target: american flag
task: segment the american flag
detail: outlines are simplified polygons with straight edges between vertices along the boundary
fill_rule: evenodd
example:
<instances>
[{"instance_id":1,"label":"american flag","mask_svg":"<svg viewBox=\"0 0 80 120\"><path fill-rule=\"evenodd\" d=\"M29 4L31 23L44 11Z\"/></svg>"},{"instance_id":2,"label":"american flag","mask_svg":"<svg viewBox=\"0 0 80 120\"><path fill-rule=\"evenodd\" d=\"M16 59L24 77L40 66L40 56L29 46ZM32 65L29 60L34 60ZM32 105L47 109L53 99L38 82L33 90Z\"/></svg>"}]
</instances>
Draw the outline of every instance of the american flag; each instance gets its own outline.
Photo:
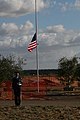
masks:
<instances>
[{"instance_id":1,"label":"american flag","mask_svg":"<svg viewBox=\"0 0 80 120\"><path fill-rule=\"evenodd\" d=\"M31 52L33 52L31 51L37 47L36 34L37 33L35 33L32 39L30 44L28 46L28 51Z\"/></svg>"}]
</instances>

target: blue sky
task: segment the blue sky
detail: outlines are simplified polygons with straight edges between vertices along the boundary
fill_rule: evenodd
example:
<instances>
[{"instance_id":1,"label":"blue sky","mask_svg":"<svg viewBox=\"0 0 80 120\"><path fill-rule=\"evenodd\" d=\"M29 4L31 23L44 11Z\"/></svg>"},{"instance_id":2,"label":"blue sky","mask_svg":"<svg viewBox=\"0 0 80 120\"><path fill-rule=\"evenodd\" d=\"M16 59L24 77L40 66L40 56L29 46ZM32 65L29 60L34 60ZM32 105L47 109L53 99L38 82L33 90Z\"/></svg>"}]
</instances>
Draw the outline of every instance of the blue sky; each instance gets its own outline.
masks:
<instances>
[{"instance_id":1,"label":"blue sky","mask_svg":"<svg viewBox=\"0 0 80 120\"><path fill-rule=\"evenodd\" d=\"M80 57L80 0L37 0L38 14L37 12L38 18L38 40L39 44L38 48L39 52L39 68L42 69L53 69L58 68L58 63L59 59L65 56L70 58L76 55L76 56ZM10 54L27 60L27 64L22 66L24 70L25 69L36 69L35 51L34 49L32 53L29 53L27 50L28 45L30 42L35 32L35 23L34 10L35 0L0 0L0 54L1 54L5 56Z\"/></svg>"}]
</instances>

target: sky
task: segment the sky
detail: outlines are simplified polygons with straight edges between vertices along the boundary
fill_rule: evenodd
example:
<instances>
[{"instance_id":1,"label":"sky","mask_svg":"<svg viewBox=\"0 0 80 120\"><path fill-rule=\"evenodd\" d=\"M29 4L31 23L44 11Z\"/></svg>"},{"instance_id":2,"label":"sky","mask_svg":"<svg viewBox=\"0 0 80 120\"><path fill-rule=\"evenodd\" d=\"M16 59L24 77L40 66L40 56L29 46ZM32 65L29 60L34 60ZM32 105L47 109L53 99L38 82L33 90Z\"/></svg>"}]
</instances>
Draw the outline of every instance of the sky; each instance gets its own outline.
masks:
<instances>
[{"instance_id":1,"label":"sky","mask_svg":"<svg viewBox=\"0 0 80 120\"><path fill-rule=\"evenodd\" d=\"M38 53L39 65L39 69L57 69L58 67L59 60L63 57L71 58L75 56L80 57L80 0L36 0L37 1L37 5L38 27ZM24 66L23 64L22 68L27 70L30 69L36 69L36 52L35 48L31 53L27 49L29 43L30 43L33 36L35 32L35 0L4 0L0 0L0 54L5 56L12 55L19 57L24 60Z\"/></svg>"}]
</instances>

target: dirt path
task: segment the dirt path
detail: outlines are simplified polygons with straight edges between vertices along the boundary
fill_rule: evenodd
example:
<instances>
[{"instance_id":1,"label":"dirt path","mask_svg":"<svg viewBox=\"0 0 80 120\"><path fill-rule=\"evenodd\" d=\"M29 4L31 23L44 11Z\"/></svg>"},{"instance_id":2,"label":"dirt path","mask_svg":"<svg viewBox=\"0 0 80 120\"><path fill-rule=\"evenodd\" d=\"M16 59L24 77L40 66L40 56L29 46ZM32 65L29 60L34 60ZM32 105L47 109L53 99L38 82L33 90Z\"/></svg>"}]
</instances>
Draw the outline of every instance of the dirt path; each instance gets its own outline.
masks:
<instances>
[{"instance_id":1,"label":"dirt path","mask_svg":"<svg viewBox=\"0 0 80 120\"><path fill-rule=\"evenodd\" d=\"M41 99L36 98L38 99L33 98L26 100L22 100L21 106L56 106L54 107L59 106L71 106L75 107L76 106L80 106L80 96L53 96L53 97L45 99L41 98ZM0 106L14 106L14 101L12 100L13 101L7 100L0 100Z\"/></svg>"}]
</instances>

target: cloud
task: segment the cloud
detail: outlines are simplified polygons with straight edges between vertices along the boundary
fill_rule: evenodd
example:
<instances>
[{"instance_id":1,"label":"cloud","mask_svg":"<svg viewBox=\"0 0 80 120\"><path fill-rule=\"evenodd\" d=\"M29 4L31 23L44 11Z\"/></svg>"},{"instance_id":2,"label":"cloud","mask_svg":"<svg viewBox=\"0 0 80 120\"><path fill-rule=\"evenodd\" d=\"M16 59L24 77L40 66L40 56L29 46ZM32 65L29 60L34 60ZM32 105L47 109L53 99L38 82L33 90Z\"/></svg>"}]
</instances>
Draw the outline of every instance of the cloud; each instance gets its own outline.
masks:
<instances>
[{"instance_id":1,"label":"cloud","mask_svg":"<svg viewBox=\"0 0 80 120\"><path fill-rule=\"evenodd\" d=\"M20 16L26 14L33 13L34 11L34 5L35 7L34 3L35 4L34 0L0 0L0 16L3 17L15 17ZM39 11L47 6L47 3L44 2L44 0L38 0L37 7L38 5L38 11Z\"/></svg>"},{"instance_id":2,"label":"cloud","mask_svg":"<svg viewBox=\"0 0 80 120\"><path fill-rule=\"evenodd\" d=\"M57 66L58 62L58 61L61 57L66 56L71 57L79 53L80 49L79 44L80 46L80 31L68 30L62 25L60 24L61 25L48 26L44 29L46 30L41 30L38 34L39 50L39 54L40 60L39 58L40 64L40 68L55 68ZM26 21L23 25L19 26L13 23L6 23L0 24L0 50L2 54L6 54L8 55L9 53L16 54L16 56L20 56L27 59L28 63L27 64L24 68L32 69L32 65L34 70L35 66L36 68L35 57L35 50L31 53L30 54L27 50L27 47L31 40L33 36L34 32L33 28L33 24L29 21ZM55 64L52 63L54 62Z\"/></svg>"},{"instance_id":3,"label":"cloud","mask_svg":"<svg viewBox=\"0 0 80 120\"><path fill-rule=\"evenodd\" d=\"M69 46L73 45L73 41L76 41L76 39L79 35L79 32L72 30L68 30L62 25L55 25L53 26L48 26L45 31L42 31L42 34L40 39L43 40L41 42L42 44L46 44L48 46L54 46L52 45L57 46L55 45L62 47L60 46L66 47L64 46Z\"/></svg>"},{"instance_id":4,"label":"cloud","mask_svg":"<svg viewBox=\"0 0 80 120\"><path fill-rule=\"evenodd\" d=\"M75 0L75 1L70 3L66 2L61 3L63 2L61 2L58 4L61 10L64 11L75 9L78 9L79 11L80 7L80 0Z\"/></svg>"},{"instance_id":5,"label":"cloud","mask_svg":"<svg viewBox=\"0 0 80 120\"><path fill-rule=\"evenodd\" d=\"M80 0L75 0L75 5L74 3L75 8L80 9Z\"/></svg>"},{"instance_id":6,"label":"cloud","mask_svg":"<svg viewBox=\"0 0 80 120\"><path fill-rule=\"evenodd\" d=\"M55 0L52 0L48 1L48 6L59 9L63 12L67 12L65 11L76 9L74 10L78 9L79 11L80 7L80 0L76 0L68 2L67 1L67 0L62 2L60 1Z\"/></svg>"},{"instance_id":7,"label":"cloud","mask_svg":"<svg viewBox=\"0 0 80 120\"><path fill-rule=\"evenodd\" d=\"M10 41L9 37L4 38L6 37L2 38L5 40L0 40L0 47L8 47L10 45L11 39Z\"/></svg>"},{"instance_id":8,"label":"cloud","mask_svg":"<svg viewBox=\"0 0 80 120\"><path fill-rule=\"evenodd\" d=\"M80 33L78 33L78 34L74 36L74 37L69 43L74 46L80 46Z\"/></svg>"},{"instance_id":9,"label":"cloud","mask_svg":"<svg viewBox=\"0 0 80 120\"><path fill-rule=\"evenodd\" d=\"M15 46L19 47L18 46L22 47L26 44L24 43L28 44L31 40L34 33L33 26L33 25L30 21L26 21L26 23L22 24L24 25L19 26L14 23L2 23L0 26L0 44L1 42L0 46L6 46L6 48L9 44L9 47L17 47ZM45 46L50 47L50 49L53 49L52 45L53 46L57 46L59 47L64 46L62 47L76 45L80 43L79 40L80 36L80 32L76 32L72 30L67 30L64 26L60 24L61 25L47 26L46 29L41 31L38 36L39 37L39 41L42 46L44 45Z\"/></svg>"},{"instance_id":10,"label":"cloud","mask_svg":"<svg viewBox=\"0 0 80 120\"><path fill-rule=\"evenodd\" d=\"M14 23L2 23L0 26L0 34L1 36L6 35L10 35L17 34L18 30L18 26Z\"/></svg>"},{"instance_id":11,"label":"cloud","mask_svg":"<svg viewBox=\"0 0 80 120\"><path fill-rule=\"evenodd\" d=\"M66 1L68 0L64 1L66 0L62 1L54 0L47 0L48 5L50 8L54 8L62 11L63 12L64 12L73 8L74 8L74 3L72 1L68 2Z\"/></svg>"},{"instance_id":12,"label":"cloud","mask_svg":"<svg viewBox=\"0 0 80 120\"><path fill-rule=\"evenodd\" d=\"M29 21L26 22L26 23L20 26L19 26L14 23L4 23L0 24L0 46L3 46L1 47L0 49L2 49L2 47L4 48L4 45L6 47L10 47L15 48L16 46L19 47L17 46L22 46L26 43L31 39L31 36L29 32L33 31L33 24Z\"/></svg>"},{"instance_id":13,"label":"cloud","mask_svg":"<svg viewBox=\"0 0 80 120\"><path fill-rule=\"evenodd\" d=\"M33 24L29 21L27 21L23 26L22 24L20 29L24 32L28 33L29 31L33 29Z\"/></svg>"},{"instance_id":14,"label":"cloud","mask_svg":"<svg viewBox=\"0 0 80 120\"><path fill-rule=\"evenodd\" d=\"M50 32L51 33L52 32L53 33L64 32L65 30L63 25L57 25L53 26L48 26L47 29L48 34Z\"/></svg>"},{"instance_id":15,"label":"cloud","mask_svg":"<svg viewBox=\"0 0 80 120\"><path fill-rule=\"evenodd\" d=\"M40 41L39 51L40 51L39 55L41 59L39 60L40 62L40 66L41 68L45 68L45 66L48 68L57 68L59 59L66 56L67 57L72 57L76 55L80 54L80 31L68 30L66 28L62 25L63 27L60 27L61 28L65 28L63 29L59 29L59 27L60 25L57 25L58 27L55 26L48 26L45 31L44 33L42 30L42 35L39 36L41 40ZM43 63L45 64L42 64Z\"/></svg>"}]
</instances>

